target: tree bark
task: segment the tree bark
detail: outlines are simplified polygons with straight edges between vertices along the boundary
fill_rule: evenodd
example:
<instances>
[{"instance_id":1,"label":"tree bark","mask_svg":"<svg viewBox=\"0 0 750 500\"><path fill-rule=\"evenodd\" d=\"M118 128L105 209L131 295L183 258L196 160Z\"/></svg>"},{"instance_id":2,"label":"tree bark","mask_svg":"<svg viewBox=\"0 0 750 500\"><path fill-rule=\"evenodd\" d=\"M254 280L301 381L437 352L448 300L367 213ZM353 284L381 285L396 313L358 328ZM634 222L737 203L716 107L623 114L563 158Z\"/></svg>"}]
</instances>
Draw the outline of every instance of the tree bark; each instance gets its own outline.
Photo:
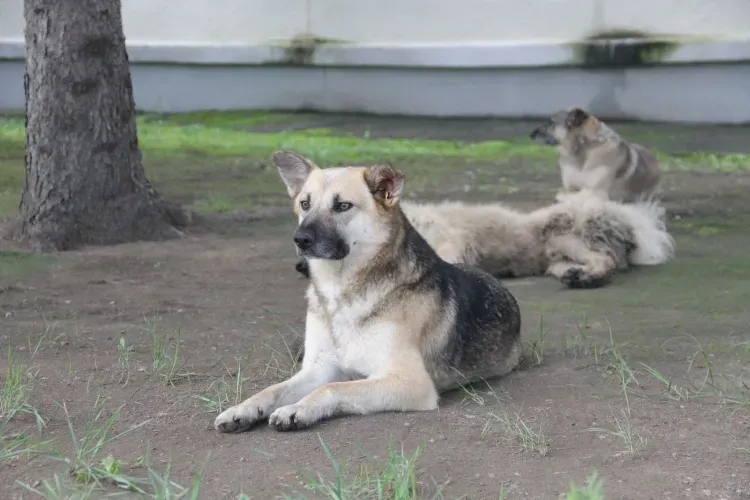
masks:
<instances>
[{"instance_id":1,"label":"tree bark","mask_svg":"<svg viewBox=\"0 0 750 500\"><path fill-rule=\"evenodd\" d=\"M13 233L17 238L28 241L35 251L69 250L87 244L113 244L132 241L170 238L181 234L176 228L188 223L187 213L163 201L145 177L137 138L133 92L122 24L120 0L24 0L26 56L25 92L26 96L26 149L24 186Z\"/></svg>"}]
</instances>

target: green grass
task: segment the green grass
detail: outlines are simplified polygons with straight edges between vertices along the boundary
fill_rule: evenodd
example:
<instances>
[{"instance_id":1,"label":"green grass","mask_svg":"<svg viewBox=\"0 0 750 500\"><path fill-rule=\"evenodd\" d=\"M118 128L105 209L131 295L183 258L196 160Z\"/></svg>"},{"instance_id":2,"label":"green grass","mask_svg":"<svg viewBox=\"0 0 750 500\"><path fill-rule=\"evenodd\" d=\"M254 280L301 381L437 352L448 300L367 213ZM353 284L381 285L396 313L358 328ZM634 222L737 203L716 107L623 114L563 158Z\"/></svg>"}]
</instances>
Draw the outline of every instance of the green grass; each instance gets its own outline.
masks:
<instances>
[{"instance_id":1,"label":"green grass","mask_svg":"<svg viewBox=\"0 0 750 500\"><path fill-rule=\"evenodd\" d=\"M535 427L525 422L521 416L516 412L512 417L508 411L502 411L497 413L491 412L488 414L490 419L485 427L485 431L492 421L499 423L506 436L514 440L518 445L522 451L537 454L542 457L547 455L550 448L550 444L541 427Z\"/></svg>"},{"instance_id":2,"label":"green grass","mask_svg":"<svg viewBox=\"0 0 750 500\"><path fill-rule=\"evenodd\" d=\"M604 500L605 498L603 490L603 481L597 478L597 474L594 473L586 479L585 486L577 486L573 483L571 484L569 492L565 495L565 500Z\"/></svg>"},{"instance_id":3,"label":"green grass","mask_svg":"<svg viewBox=\"0 0 750 500\"><path fill-rule=\"evenodd\" d=\"M55 259L48 256L23 252L7 251L0 250L0 278L4 277L21 275L35 272L52 267L55 263ZM2 212L0 212L0 217L2 216Z\"/></svg>"},{"instance_id":4,"label":"green grass","mask_svg":"<svg viewBox=\"0 0 750 500\"><path fill-rule=\"evenodd\" d=\"M535 145L530 140L514 141L491 141L471 143L428 140L367 139L356 137L332 136L329 131L316 129L294 132L266 133L253 133L224 126L194 123L190 124L139 117L138 122L139 143L145 156L175 158L195 155L212 156L241 156L267 159L275 149L293 149L323 164L380 162L396 158L441 157L455 157L494 160L514 155L554 158L554 150ZM23 152L24 124L21 119L7 118L0 121L0 138L10 151Z\"/></svg>"},{"instance_id":5,"label":"green grass","mask_svg":"<svg viewBox=\"0 0 750 500\"><path fill-rule=\"evenodd\" d=\"M299 120L294 114L236 111L219 112L213 111L170 115L142 114L138 116L139 143L143 153L147 175L168 198L199 211L218 213L287 203L285 193L268 156L276 149L293 149L323 165L376 163L387 161L404 170L408 177L408 191L456 189L462 187L482 192L490 199L518 191L514 178L532 172L556 172L555 149L539 145L525 138L476 142L433 140L374 139L349 135L336 135L331 129L311 128L301 130L270 133L252 132L253 127L266 124L281 124ZM25 132L23 117L0 117L0 217L11 215L17 207L24 176L23 165ZM750 155L701 153L670 155L655 151L666 171L750 172Z\"/></svg>"},{"instance_id":6,"label":"green grass","mask_svg":"<svg viewBox=\"0 0 750 500\"><path fill-rule=\"evenodd\" d=\"M405 454L403 450L395 450L391 445L386 462L370 460L368 464L362 466L356 474L350 475L346 464L337 460L322 438L318 436L322 447L332 466L334 472L333 479L319 473L314 475L305 472L306 483L303 489L314 494L313 498L322 498L340 500L372 498L394 500L412 500L432 498L442 498L439 492L428 496L418 487L416 462L422 450L422 446L410 454ZM305 492L292 496L284 495L285 500L305 500L309 498Z\"/></svg>"},{"instance_id":7,"label":"green grass","mask_svg":"<svg viewBox=\"0 0 750 500\"><path fill-rule=\"evenodd\" d=\"M165 122L180 125L200 124L213 127L236 128L250 128L268 124L280 124L293 122L297 119L294 115L288 114L260 111L230 110L232 111L204 111L170 114L146 113L137 113L142 121L150 121Z\"/></svg>"}]
</instances>

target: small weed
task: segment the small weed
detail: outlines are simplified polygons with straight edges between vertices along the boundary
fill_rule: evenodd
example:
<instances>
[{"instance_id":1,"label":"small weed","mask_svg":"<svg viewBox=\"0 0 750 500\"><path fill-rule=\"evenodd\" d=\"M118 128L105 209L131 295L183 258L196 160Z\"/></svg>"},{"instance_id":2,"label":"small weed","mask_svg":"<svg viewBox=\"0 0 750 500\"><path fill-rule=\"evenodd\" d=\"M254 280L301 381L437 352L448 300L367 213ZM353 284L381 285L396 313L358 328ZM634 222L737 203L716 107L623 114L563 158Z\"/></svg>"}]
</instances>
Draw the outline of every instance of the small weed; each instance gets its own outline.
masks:
<instances>
[{"instance_id":1,"label":"small weed","mask_svg":"<svg viewBox=\"0 0 750 500\"><path fill-rule=\"evenodd\" d=\"M494 388L485 380L481 380L487 387L487 391L478 391L474 386L476 382L472 383L462 374L456 370L464 380L464 383L459 383L460 388L466 395L460 404L466 404L467 402L471 402L479 406L484 406L488 403L486 398L490 398L496 403L504 403L510 398L505 392L502 396L498 395Z\"/></svg>"},{"instance_id":2,"label":"small weed","mask_svg":"<svg viewBox=\"0 0 750 500\"><path fill-rule=\"evenodd\" d=\"M229 407L240 403L242 399L243 385L250 377L243 378L242 371L241 360L237 359L237 369L235 373L231 373L229 369L225 367L227 374L220 379L213 382L209 387L207 394L196 396L203 404L209 413L220 413Z\"/></svg>"},{"instance_id":3,"label":"small weed","mask_svg":"<svg viewBox=\"0 0 750 500\"><path fill-rule=\"evenodd\" d=\"M334 478L329 480L325 478L320 474L313 476L305 474L307 482L304 489L314 494L314 498L323 498L335 500L353 500L363 498L368 498L388 500L414 500L428 498L441 498L439 491L433 496L427 497L418 489L416 463L422 449L421 445L412 455L406 455L403 450L397 451L390 447L387 462L381 463L371 460L369 465L362 466L352 480L346 480L347 465L336 460L331 451L319 435L320 443L334 470ZM294 497L286 495L282 498L289 500L305 500L309 498L304 494Z\"/></svg>"},{"instance_id":4,"label":"small weed","mask_svg":"<svg viewBox=\"0 0 750 500\"><path fill-rule=\"evenodd\" d=\"M173 346L169 344L166 334L157 334L154 326L148 330L152 345L152 374L157 374L163 378L166 384L173 385L183 379L189 379L192 374L183 371L186 361L181 361L180 357L181 341L181 329L177 329L176 337Z\"/></svg>"},{"instance_id":5,"label":"small weed","mask_svg":"<svg viewBox=\"0 0 750 500\"><path fill-rule=\"evenodd\" d=\"M696 360L700 360L705 371L701 380L697 382L690 380L683 386L678 385L674 381L651 366L641 363L651 377L665 386L666 397L675 401L686 401L709 397L713 397L726 404L737 405L740 409L750 406L750 389L745 382L741 380L733 387L727 387L725 379L715 374L712 364L705 350L695 337L689 334L683 334L682 336L688 337L697 345L697 349L691 357L687 371L689 379ZM676 337L663 342L662 347L676 338Z\"/></svg>"},{"instance_id":6,"label":"small weed","mask_svg":"<svg viewBox=\"0 0 750 500\"><path fill-rule=\"evenodd\" d=\"M484 435L489 429L494 421L501 424L503 430L506 435L513 438L519 444L521 449L526 452L536 452L542 457L546 456L549 450L549 443L541 428L536 429L522 420L520 415L516 412L513 417L506 411L499 414L491 412L482 433Z\"/></svg>"},{"instance_id":7,"label":"small weed","mask_svg":"<svg viewBox=\"0 0 750 500\"><path fill-rule=\"evenodd\" d=\"M528 343L525 347L521 357L521 366L530 367L540 366L543 363L545 355L545 341L547 333L544 322L544 313L540 311L538 333L537 338Z\"/></svg>"},{"instance_id":8,"label":"small weed","mask_svg":"<svg viewBox=\"0 0 750 500\"><path fill-rule=\"evenodd\" d=\"M39 412L29 401L39 380L39 372L16 360L11 347L8 346L7 367L2 393L0 395L0 419L7 421L20 414L29 414L34 416L38 434L46 424ZM31 360L39 352L42 339L32 351Z\"/></svg>"},{"instance_id":9,"label":"small weed","mask_svg":"<svg viewBox=\"0 0 750 500\"><path fill-rule=\"evenodd\" d=\"M483 395L478 392L472 385L468 384L460 384L461 389L466 395L460 404L464 404L470 401L479 406L485 406L486 403Z\"/></svg>"},{"instance_id":10,"label":"small weed","mask_svg":"<svg viewBox=\"0 0 750 500\"><path fill-rule=\"evenodd\" d=\"M583 487L579 487L572 483L571 483L569 492L565 496L565 500L604 500L605 498L603 490L603 480L597 479L597 475L595 471L590 477L586 479L585 485Z\"/></svg>"},{"instance_id":11,"label":"small weed","mask_svg":"<svg viewBox=\"0 0 750 500\"><path fill-rule=\"evenodd\" d=\"M626 447L627 452L633 455L642 449L646 444L647 440L632 428L629 411L621 410L622 417L621 421L612 410L612 415L614 422L614 429L596 428L589 428L587 431L610 435L622 440Z\"/></svg>"},{"instance_id":12,"label":"small weed","mask_svg":"<svg viewBox=\"0 0 750 500\"><path fill-rule=\"evenodd\" d=\"M640 363L654 379L660 382L666 386L666 392L668 397L676 401L684 400L685 401L689 400L692 396L690 391L673 383L673 380L669 379L653 368L643 363Z\"/></svg>"},{"instance_id":13,"label":"small weed","mask_svg":"<svg viewBox=\"0 0 750 500\"><path fill-rule=\"evenodd\" d=\"M301 358L299 348L295 349L295 342L290 346L284 337L279 334L284 346L283 353L268 344L262 344L271 352L270 357L266 360L263 375L268 376L272 374L279 378L289 378L297 372L300 366ZM301 348L304 348L304 344L301 344Z\"/></svg>"},{"instance_id":14,"label":"small weed","mask_svg":"<svg viewBox=\"0 0 750 500\"><path fill-rule=\"evenodd\" d=\"M170 480L171 461L167 462L166 470L162 475L150 465L150 459L148 455L140 460L140 464L145 464L148 476L144 479L135 478L123 475L120 471L121 463L109 456L101 461L101 468L96 469L97 477L82 482L74 480L72 484L63 480L56 474L52 482L42 481L40 489L21 482L16 482L25 490L49 500L86 500L90 498L119 497L117 493L107 494L104 483L108 482L136 494L142 498L157 500L198 500L202 479L203 470L194 475L192 484L189 488Z\"/></svg>"},{"instance_id":15,"label":"small weed","mask_svg":"<svg viewBox=\"0 0 750 500\"><path fill-rule=\"evenodd\" d=\"M641 386L636 379L635 374L628 365L625 358L621 353L618 346L615 344L611 327L609 327L610 346L608 350L604 351L604 354L608 354L612 356L614 360L614 364L610 364L607 368L607 372L614 373L618 381L622 393L625 399L628 417L630 416L629 393L630 384L634 382L637 386Z\"/></svg>"},{"instance_id":16,"label":"small weed","mask_svg":"<svg viewBox=\"0 0 750 500\"><path fill-rule=\"evenodd\" d=\"M100 407L98 398L94 405L93 416L80 434L75 432L65 403L61 404L55 403L63 410L68 426L69 436L73 449L72 455L66 456L56 452L41 454L47 457L65 464L76 485L87 485L94 484L98 486L104 482L114 484L121 488L137 491L137 481L120 473L121 462L108 455L100 460L99 456L105 447L120 437L143 426L145 422L112 436L110 434L119 416L119 408L112 413L108 418L104 417L104 410Z\"/></svg>"},{"instance_id":17,"label":"small weed","mask_svg":"<svg viewBox=\"0 0 750 500\"><path fill-rule=\"evenodd\" d=\"M128 384L130 372L130 356L134 349L134 345L128 345L123 335L119 338L118 350L119 354L118 363L120 374L120 378L118 382L123 384L123 386Z\"/></svg>"},{"instance_id":18,"label":"small weed","mask_svg":"<svg viewBox=\"0 0 750 500\"><path fill-rule=\"evenodd\" d=\"M576 322L575 325L577 332L574 336L570 337L566 336L563 340L563 352L566 356L571 354L575 356L583 355L586 356L590 354L596 348L592 346L587 332L590 328L587 314L583 312L581 322Z\"/></svg>"},{"instance_id":19,"label":"small weed","mask_svg":"<svg viewBox=\"0 0 750 500\"><path fill-rule=\"evenodd\" d=\"M12 460L22 456L30 456L31 454L36 453L45 446L52 441L37 442L33 442L33 437L23 432L10 433L6 432L6 428L13 419L14 413L10 413L0 420L0 463Z\"/></svg>"},{"instance_id":20,"label":"small weed","mask_svg":"<svg viewBox=\"0 0 750 500\"><path fill-rule=\"evenodd\" d=\"M147 466L148 476L148 484L151 490L147 497L156 500L175 500L182 499L199 500L200 490L204 468L193 476L193 481L190 487L186 487L178 484L170 479L171 467L171 460L167 461L166 470L163 475L151 467L148 456L145 460ZM145 491L139 489L139 493L146 495ZM207 456L206 463L209 461Z\"/></svg>"},{"instance_id":21,"label":"small weed","mask_svg":"<svg viewBox=\"0 0 750 500\"><path fill-rule=\"evenodd\" d=\"M96 485L92 484L84 487L77 487L68 483L55 474L51 482L44 480L35 488L26 483L17 481L18 485L25 490L46 500L87 500L92 499Z\"/></svg>"}]
</instances>

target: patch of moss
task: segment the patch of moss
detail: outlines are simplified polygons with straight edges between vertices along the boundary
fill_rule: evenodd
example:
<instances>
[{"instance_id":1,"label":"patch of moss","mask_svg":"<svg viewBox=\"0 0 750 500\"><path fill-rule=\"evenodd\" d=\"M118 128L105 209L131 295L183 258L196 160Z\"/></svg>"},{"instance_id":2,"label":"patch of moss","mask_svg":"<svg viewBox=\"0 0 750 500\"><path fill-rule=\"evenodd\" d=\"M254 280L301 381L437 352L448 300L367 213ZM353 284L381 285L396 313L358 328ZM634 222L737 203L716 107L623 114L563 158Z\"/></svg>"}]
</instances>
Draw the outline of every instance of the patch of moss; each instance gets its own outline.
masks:
<instances>
[{"instance_id":1,"label":"patch of moss","mask_svg":"<svg viewBox=\"0 0 750 500\"><path fill-rule=\"evenodd\" d=\"M728 231L731 227L724 227L716 225L702 224L697 224L691 221L678 220L670 222L670 229L678 229L694 235L706 237L715 236Z\"/></svg>"},{"instance_id":2,"label":"patch of moss","mask_svg":"<svg viewBox=\"0 0 750 500\"><path fill-rule=\"evenodd\" d=\"M661 168L665 171L699 171L733 173L744 172L750 171L750 155L742 154L730 154L698 152L687 154L669 155L655 151L655 156L660 162Z\"/></svg>"},{"instance_id":3,"label":"patch of moss","mask_svg":"<svg viewBox=\"0 0 750 500\"><path fill-rule=\"evenodd\" d=\"M158 113L139 113L139 121L153 123L166 123L174 125L202 125L210 127L223 128L245 129L268 124L292 123L299 118L289 114L261 111L252 111L236 110L226 111L210 110L185 113L164 114Z\"/></svg>"},{"instance_id":4,"label":"patch of moss","mask_svg":"<svg viewBox=\"0 0 750 500\"><path fill-rule=\"evenodd\" d=\"M49 268L57 262L50 256L23 252L5 251L0 251L0 277L16 276L28 274L40 271Z\"/></svg>"}]
</instances>

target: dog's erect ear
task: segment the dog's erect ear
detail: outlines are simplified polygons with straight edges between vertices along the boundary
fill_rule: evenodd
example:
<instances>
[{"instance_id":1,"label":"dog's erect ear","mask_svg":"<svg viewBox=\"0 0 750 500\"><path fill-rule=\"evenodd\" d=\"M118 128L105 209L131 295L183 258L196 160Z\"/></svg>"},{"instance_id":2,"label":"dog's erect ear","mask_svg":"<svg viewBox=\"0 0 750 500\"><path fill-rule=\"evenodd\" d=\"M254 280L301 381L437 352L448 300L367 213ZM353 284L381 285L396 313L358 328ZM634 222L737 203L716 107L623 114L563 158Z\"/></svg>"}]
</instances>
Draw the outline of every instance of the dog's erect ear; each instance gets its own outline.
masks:
<instances>
[{"instance_id":1,"label":"dog's erect ear","mask_svg":"<svg viewBox=\"0 0 750 500\"><path fill-rule=\"evenodd\" d=\"M292 151L278 151L272 154L272 161L277 165L279 173L287 188L289 194L291 198L295 198L300 192L310 173L315 169L319 168L315 163Z\"/></svg>"},{"instance_id":2,"label":"dog's erect ear","mask_svg":"<svg viewBox=\"0 0 750 500\"><path fill-rule=\"evenodd\" d=\"M365 173L365 179L371 192L375 198L386 206L392 206L398 201L402 192L404 185L405 174L398 170L394 169L389 165L375 165L368 168Z\"/></svg>"},{"instance_id":3,"label":"dog's erect ear","mask_svg":"<svg viewBox=\"0 0 750 500\"><path fill-rule=\"evenodd\" d=\"M589 114L580 108L577 107L570 110L566 118L565 124L566 128L571 129L579 127L589 118Z\"/></svg>"}]
</instances>

